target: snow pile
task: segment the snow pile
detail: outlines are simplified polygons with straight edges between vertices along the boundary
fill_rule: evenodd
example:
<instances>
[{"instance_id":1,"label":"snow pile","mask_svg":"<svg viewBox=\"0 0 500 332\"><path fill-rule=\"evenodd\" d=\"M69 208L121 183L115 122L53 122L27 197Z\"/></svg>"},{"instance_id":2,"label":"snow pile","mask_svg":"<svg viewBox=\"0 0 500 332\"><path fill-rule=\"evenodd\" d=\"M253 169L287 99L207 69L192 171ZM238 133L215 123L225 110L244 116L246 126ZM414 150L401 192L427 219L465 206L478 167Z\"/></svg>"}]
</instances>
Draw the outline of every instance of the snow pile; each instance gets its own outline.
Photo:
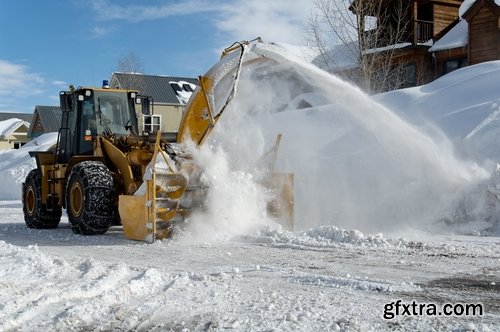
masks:
<instances>
[{"instance_id":1,"label":"snow pile","mask_svg":"<svg viewBox=\"0 0 500 332\"><path fill-rule=\"evenodd\" d=\"M500 76L500 61L493 61L462 68L452 72L426 85L417 87L393 91L375 96L374 98L396 112L402 118L425 131L435 133L436 128L444 133L454 144L454 148L463 158L471 158L490 170L500 159L500 146L497 142L500 135L500 97L498 93L497 83Z\"/></svg>"},{"instance_id":2,"label":"snow pile","mask_svg":"<svg viewBox=\"0 0 500 332\"><path fill-rule=\"evenodd\" d=\"M7 200L17 200L21 199L21 186L30 170L36 167L36 160L28 155L30 151L46 151L51 148L56 144L57 137L57 133L48 133L34 139L18 149L12 149L0 151L0 199Z\"/></svg>"},{"instance_id":3,"label":"snow pile","mask_svg":"<svg viewBox=\"0 0 500 332\"><path fill-rule=\"evenodd\" d=\"M375 98L394 110L407 121L436 137L444 135L450 139L457 154L465 159L473 160L492 174L488 179L464 190L461 195L453 199L449 213L442 216L441 220L456 232L480 234L499 234L498 220L500 216L497 199L499 182L497 163L500 159L500 148L498 141L500 134L500 98L498 94L497 82L500 76L500 61L492 61L459 69L424 86L394 91L375 96Z\"/></svg>"}]
</instances>

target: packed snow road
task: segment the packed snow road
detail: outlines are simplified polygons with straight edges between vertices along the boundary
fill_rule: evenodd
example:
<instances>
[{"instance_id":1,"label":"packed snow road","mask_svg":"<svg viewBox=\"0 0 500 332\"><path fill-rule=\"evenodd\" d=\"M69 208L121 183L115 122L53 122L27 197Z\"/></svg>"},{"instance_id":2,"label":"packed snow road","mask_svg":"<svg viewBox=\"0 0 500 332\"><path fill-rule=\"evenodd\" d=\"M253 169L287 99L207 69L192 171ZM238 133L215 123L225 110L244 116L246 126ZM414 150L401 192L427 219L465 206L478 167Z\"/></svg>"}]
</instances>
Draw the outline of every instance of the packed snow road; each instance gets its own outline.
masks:
<instances>
[{"instance_id":1,"label":"packed snow road","mask_svg":"<svg viewBox=\"0 0 500 332\"><path fill-rule=\"evenodd\" d=\"M416 242L403 238L387 238L381 235L365 235L358 231L347 231L331 226L293 233L269 228L235 239L200 243L184 235L177 239L148 244L126 240L118 226L102 236L85 237L72 234L66 219L56 230L34 230L25 228L20 201L1 201L0 210L0 331L128 330L157 331L229 330L244 331L280 330L298 331L419 330L494 331L500 329L500 238L463 236L417 237L426 241Z\"/></svg>"}]
</instances>

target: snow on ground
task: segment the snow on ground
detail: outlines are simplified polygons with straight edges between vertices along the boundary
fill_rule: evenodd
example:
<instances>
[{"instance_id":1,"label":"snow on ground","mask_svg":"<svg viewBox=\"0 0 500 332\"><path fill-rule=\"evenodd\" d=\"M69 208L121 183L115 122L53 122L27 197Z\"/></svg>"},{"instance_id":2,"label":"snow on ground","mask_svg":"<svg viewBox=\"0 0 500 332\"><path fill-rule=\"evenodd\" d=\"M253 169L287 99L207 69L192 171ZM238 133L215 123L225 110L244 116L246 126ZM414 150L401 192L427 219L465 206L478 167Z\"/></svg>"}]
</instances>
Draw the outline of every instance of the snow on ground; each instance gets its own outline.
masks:
<instances>
[{"instance_id":1,"label":"snow on ground","mask_svg":"<svg viewBox=\"0 0 500 332\"><path fill-rule=\"evenodd\" d=\"M21 149L0 153L0 331L80 330L141 331L184 331L217 330L254 331L367 331L408 330L491 331L500 330L500 250L495 209L500 181L492 170L497 154L482 155L481 144L495 145L484 137L457 157L456 150L475 131L494 130L497 92L482 81L498 82L499 74L497 62L465 68L426 86L377 97L399 112L399 116L353 87L306 64L284 63L270 68L265 65L242 71L237 98L233 101L204 150L196 157L207 165L205 179L211 186L206 214L195 215L173 239L147 244L126 240L118 226L102 236L83 237L72 233L65 215L56 230L26 229L19 200L20 184L33 163L26 151L47 149L55 142L56 134L41 137ZM291 232L269 223L263 209L265 195L256 180L265 160L255 161L273 145L277 133L283 133L276 170L295 173L296 231ZM471 304L482 306L483 313L446 316L442 310L447 302L456 306ZM440 113L430 120L453 115L456 130L446 121L435 121L433 131L421 117L428 109L416 110L417 105L425 105ZM437 312L417 310L435 305ZM410 114L410 106L418 115Z\"/></svg>"},{"instance_id":2,"label":"snow on ground","mask_svg":"<svg viewBox=\"0 0 500 332\"><path fill-rule=\"evenodd\" d=\"M148 245L125 240L118 228L98 237L83 237L72 234L65 219L56 231L28 230L23 226L19 202L3 201L0 216L0 281L2 288L0 295L0 329L5 331L76 330L121 330L159 331L218 330L349 331L420 330L497 331L500 307L498 279L500 254L498 238L449 236L415 241L385 238L381 235L365 235L358 231L342 231L331 226L298 233L267 229L233 240L215 244L187 244L181 241L171 240ZM408 303L482 303L485 311L482 316L454 317L420 315L383 318L386 305L399 300Z\"/></svg>"}]
</instances>

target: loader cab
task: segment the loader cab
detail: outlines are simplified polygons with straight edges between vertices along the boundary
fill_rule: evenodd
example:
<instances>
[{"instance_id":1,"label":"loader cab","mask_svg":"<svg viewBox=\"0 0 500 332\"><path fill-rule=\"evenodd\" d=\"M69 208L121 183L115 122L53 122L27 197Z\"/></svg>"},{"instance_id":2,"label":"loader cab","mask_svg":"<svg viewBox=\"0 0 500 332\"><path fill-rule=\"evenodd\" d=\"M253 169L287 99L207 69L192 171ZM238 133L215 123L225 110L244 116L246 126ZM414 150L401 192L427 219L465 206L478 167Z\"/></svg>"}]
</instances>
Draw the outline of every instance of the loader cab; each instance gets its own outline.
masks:
<instances>
[{"instance_id":1,"label":"loader cab","mask_svg":"<svg viewBox=\"0 0 500 332\"><path fill-rule=\"evenodd\" d=\"M60 102L62 113L62 121L59 134L57 157L59 163L67 163L72 156L79 155L94 155L93 138L100 136L107 136L114 135L118 137L138 133L138 126L135 108L136 92L116 89L96 88L79 88L72 91L64 91L60 93Z\"/></svg>"}]
</instances>

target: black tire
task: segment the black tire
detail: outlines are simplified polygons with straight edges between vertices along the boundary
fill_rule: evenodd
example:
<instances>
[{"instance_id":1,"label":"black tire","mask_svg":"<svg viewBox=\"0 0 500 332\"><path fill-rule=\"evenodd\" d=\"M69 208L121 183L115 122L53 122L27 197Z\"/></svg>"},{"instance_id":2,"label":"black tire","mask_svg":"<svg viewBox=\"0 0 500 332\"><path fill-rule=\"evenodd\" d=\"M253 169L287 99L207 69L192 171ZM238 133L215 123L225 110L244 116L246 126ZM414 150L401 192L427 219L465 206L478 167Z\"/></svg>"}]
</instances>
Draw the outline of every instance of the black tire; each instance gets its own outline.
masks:
<instances>
[{"instance_id":1,"label":"black tire","mask_svg":"<svg viewBox=\"0 0 500 332\"><path fill-rule=\"evenodd\" d=\"M108 168L102 162L94 161L85 161L78 164L73 167L67 183L66 192L66 207L69 221L74 233L85 235L104 234L109 228L114 220L115 202L115 191L113 183L113 179Z\"/></svg>"},{"instance_id":2,"label":"black tire","mask_svg":"<svg viewBox=\"0 0 500 332\"><path fill-rule=\"evenodd\" d=\"M25 222L28 228L43 229L50 229L57 228L60 222L62 211L62 207L55 207L52 211L48 211L46 205L42 203L42 177L39 169L33 169L28 174L22 187L22 196L23 210Z\"/></svg>"}]
</instances>

